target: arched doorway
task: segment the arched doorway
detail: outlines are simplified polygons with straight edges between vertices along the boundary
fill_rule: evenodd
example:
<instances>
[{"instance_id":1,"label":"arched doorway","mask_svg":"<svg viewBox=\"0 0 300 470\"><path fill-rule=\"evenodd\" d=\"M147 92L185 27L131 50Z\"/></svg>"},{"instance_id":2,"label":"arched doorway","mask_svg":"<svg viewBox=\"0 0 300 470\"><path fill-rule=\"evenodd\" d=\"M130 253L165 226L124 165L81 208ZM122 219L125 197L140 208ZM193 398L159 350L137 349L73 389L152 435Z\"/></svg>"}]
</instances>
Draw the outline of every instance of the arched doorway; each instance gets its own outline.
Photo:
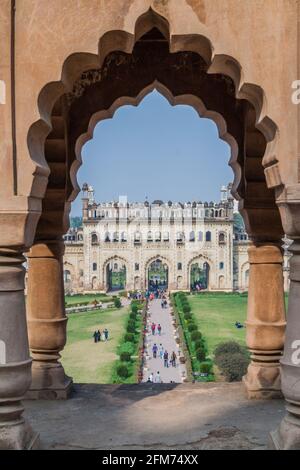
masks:
<instances>
[{"instance_id":1,"label":"arched doorway","mask_svg":"<svg viewBox=\"0 0 300 470\"><path fill-rule=\"evenodd\" d=\"M108 291L113 291L124 290L126 286L126 264L121 260L115 259L106 264L106 287Z\"/></svg>"},{"instance_id":2,"label":"arched doorway","mask_svg":"<svg viewBox=\"0 0 300 470\"><path fill-rule=\"evenodd\" d=\"M149 291L166 290L168 287L168 265L158 258L152 261L148 267L148 286L147 286Z\"/></svg>"},{"instance_id":3,"label":"arched doorway","mask_svg":"<svg viewBox=\"0 0 300 470\"><path fill-rule=\"evenodd\" d=\"M209 277L210 267L208 263L199 261L191 264L190 271L190 288L192 291L196 291L207 290L209 287Z\"/></svg>"}]
</instances>

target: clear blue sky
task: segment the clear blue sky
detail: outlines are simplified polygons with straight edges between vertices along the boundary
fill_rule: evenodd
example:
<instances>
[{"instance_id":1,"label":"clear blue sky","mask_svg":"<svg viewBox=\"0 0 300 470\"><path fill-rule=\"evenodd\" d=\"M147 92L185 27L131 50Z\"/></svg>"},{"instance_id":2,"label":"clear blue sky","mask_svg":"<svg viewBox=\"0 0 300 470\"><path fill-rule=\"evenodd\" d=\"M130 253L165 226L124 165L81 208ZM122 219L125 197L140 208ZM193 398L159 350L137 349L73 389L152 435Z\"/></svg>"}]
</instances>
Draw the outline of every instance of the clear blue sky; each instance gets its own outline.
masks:
<instances>
[{"instance_id":1,"label":"clear blue sky","mask_svg":"<svg viewBox=\"0 0 300 470\"><path fill-rule=\"evenodd\" d=\"M119 195L127 195L130 201L144 201L146 196L150 202L156 199L177 201L206 200L219 200L219 188L233 180L233 173L228 164L230 153L229 145L219 139L216 125L213 121L199 117L193 107L180 105L172 107L164 97L157 92L153 92L144 98L138 107L126 106L119 108L112 119L102 121L96 126L93 139L85 144L82 152L83 164L78 173L78 179L80 186L85 182L93 186L95 190L96 201L106 201L117 200ZM72 216L81 215L81 193L72 205Z\"/></svg>"}]
</instances>

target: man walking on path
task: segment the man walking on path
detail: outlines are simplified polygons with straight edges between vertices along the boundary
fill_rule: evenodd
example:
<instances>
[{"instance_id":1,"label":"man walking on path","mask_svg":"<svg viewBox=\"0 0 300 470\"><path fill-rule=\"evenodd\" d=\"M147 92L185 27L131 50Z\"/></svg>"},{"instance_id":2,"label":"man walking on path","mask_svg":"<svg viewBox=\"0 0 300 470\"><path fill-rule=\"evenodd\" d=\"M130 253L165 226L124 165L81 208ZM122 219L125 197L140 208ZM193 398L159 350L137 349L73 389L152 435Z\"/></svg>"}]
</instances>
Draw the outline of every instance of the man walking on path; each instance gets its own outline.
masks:
<instances>
[{"instance_id":1,"label":"man walking on path","mask_svg":"<svg viewBox=\"0 0 300 470\"><path fill-rule=\"evenodd\" d=\"M107 328L105 328L104 333L105 341L108 341L109 332L108 332Z\"/></svg>"},{"instance_id":2,"label":"man walking on path","mask_svg":"<svg viewBox=\"0 0 300 470\"><path fill-rule=\"evenodd\" d=\"M168 352L165 350L163 357L164 359L164 367L168 367L169 366L168 363Z\"/></svg>"},{"instance_id":3,"label":"man walking on path","mask_svg":"<svg viewBox=\"0 0 300 470\"><path fill-rule=\"evenodd\" d=\"M153 321L151 326L152 334L153 335L155 335L156 325Z\"/></svg>"},{"instance_id":4,"label":"man walking on path","mask_svg":"<svg viewBox=\"0 0 300 470\"><path fill-rule=\"evenodd\" d=\"M160 324L158 324L158 328L157 326L159 336L161 336L161 332L162 328Z\"/></svg>"},{"instance_id":5,"label":"man walking on path","mask_svg":"<svg viewBox=\"0 0 300 470\"><path fill-rule=\"evenodd\" d=\"M153 358L156 358L157 356L157 351L158 349L156 344L155 342L152 348L153 356Z\"/></svg>"},{"instance_id":6,"label":"man walking on path","mask_svg":"<svg viewBox=\"0 0 300 470\"><path fill-rule=\"evenodd\" d=\"M171 357L171 361L172 367L176 367L176 359L177 357L174 351L173 350Z\"/></svg>"},{"instance_id":7,"label":"man walking on path","mask_svg":"<svg viewBox=\"0 0 300 470\"><path fill-rule=\"evenodd\" d=\"M160 342L159 349L159 353L160 359L163 359L164 349L164 348Z\"/></svg>"}]
</instances>

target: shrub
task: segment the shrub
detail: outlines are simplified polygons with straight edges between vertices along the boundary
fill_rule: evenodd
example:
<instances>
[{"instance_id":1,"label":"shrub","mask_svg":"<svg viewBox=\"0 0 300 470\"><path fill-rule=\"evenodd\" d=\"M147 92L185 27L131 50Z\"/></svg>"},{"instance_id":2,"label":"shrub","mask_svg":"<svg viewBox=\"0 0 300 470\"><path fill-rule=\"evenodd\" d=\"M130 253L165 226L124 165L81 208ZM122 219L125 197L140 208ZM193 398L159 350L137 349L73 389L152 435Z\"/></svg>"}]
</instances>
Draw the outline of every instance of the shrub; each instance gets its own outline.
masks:
<instances>
[{"instance_id":1,"label":"shrub","mask_svg":"<svg viewBox=\"0 0 300 470\"><path fill-rule=\"evenodd\" d=\"M131 306L131 309L132 313L137 314L138 310L138 305L135 303L134 302Z\"/></svg>"},{"instance_id":2,"label":"shrub","mask_svg":"<svg viewBox=\"0 0 300 470\"><path fill-rule=\"evenodd\" d=\"M212 370L213 366L213 363L210 361L204 361L199 364L199 369L200 373L205 373L210 374Z\"/></svg>"},{"instance_id":3,"label":"shrub","mask_svg":"<svg viewBox=\"0 0 300 470\"><path fill-rule=\"evenodd\" d=\"M196 356L197 360L201 362L206 360L206 356L205 352L203 348L200 348L196 350Z\"/></svg>"},{"instance_id":4,"label":"shrub","mask_svg":"<svg viewBox=\"0 0 300 470\"><path fill-rule=\"evenodd\" d=\"M201 339L202 336L200 332L198 331L194 331L191 333L191 337L192 341L196 341Z\"/></svg>"},{"instance_id":5,"label":"shrub","mask_svg":"<svg viewBox=\"0 0 300 470\"><path fill-rule=\"evenodd\" d=\"M135 322L132 322L132 320L129 320L127 327L127 332L130 333L135 333Z\"/></svg>"},{"instance_id":6,"label":"shrub","mask_svg":"<svg viewBox=\"0 0 300 470\"><path fill-rule=\"evenodd\" d=\"M117 374L122 378L127 378L129 375L129 371L127 366L123 364L117 367Z\"/></svg>"},{"instance_id":7,"label":"shrub","mask_svg":"<svg viewBox=\"0 0 300 470\"><path fill-rule=\"evenodd\" d=\"M120 356L120 360L124 362L129 362L131 359L131 354L128 352L125 351L121 353Z\"/></svg>"},{"instance_id":8,"label":"shrub","mask_svg":"<svg viewBox=\"0 0 300 470\"><path fill-rule=\"evenodd\" d=\"M195 350L199 349L200 348L204 348L204 342L202 338L199 339L198 339L194 342L194 346Z\"/></svg>"},{"instance_id":9,"label":"shrub","mask_svg":"<svg viewBox=\"0 0 300 470\"><path fill-rule=\"evenodd\" d=\"M188 324L188 331L190 332L197 331L197 325L195 323L191 322Z\"/></svg>"},{"instance_id":10,"label":"shrub","mask_svg":"<svg viewBox=\"0 0 300 470\"><path fill-rule=\"evenodd\" d=\"M129 317L131 321L132 319L135 323L136 319L136 313L132 313L134 312L130 313Z\"/></svg>"},{"instance_id":11,"label":"shrub","mask_svg":"<svg viewBox=\"0 0 300 470\"><path fill-rule=\"evenodd\" d=\"M235 341L226 341L228 342L223 342L218 344L215 349L214 352L215 360L217 360L218 356L229 353L231 354L238 353L245 353L245 348Z\"/></svg>"},{"instance_id":12,"label":"shrub","mask_svg":"<svg viewBox=\"0 0 300 470\"><path fill-rule=\"evenodd\" d=\"M125 342L134 342L135 340L134 334L132 333L126 333L124 338Z\"/></svg>"},{"instance_id":13,"label":"shrub","mask_svg":"<svg viewBox=\"0 0 300 470\"><path fill-rule=\"evenodd\" d=\"M120 355L125 352L130 354L131 356L134 352L134 346L132 342L126 342L122 344L121 344L119 348L118 347L118 351Z\"/></svg>"},{"instance_id":14,"label":"shrub","mask_svg":"<svg viewBox=\"0 0 300 470\"><path fill-rule=\"evenodd\" d=\"M184 314L184 318L187 320L188 320L192 319L192 315L191 312L187 312Z\"/></svg>"},{"instance_id":15,"label":"shrub","mask_svg":"<svg viewBox=\"0 0 300 470\"><path fill-rule=\"evenodd\" d=\"M114 297L114 306L117 308L121 308L122 304L120 298L118 297Z\"/></svg>"},{"instance_id":16,"label":"shrub","mask_svg":"<svg viewBox=\"0 0 300 470\"><path fill-rule=\"evenodd\" d=\"M220 370L224 375L226 379L230 382L235 381L241 381L242 377L246 374L249 363L249 359L245 353L238 352L230 353L228 352L218 356L217 364Z\"/></svg>"},{"instance_id":17,"label":"shrub","mask_svg":"<svg viewBox=\"0 0 300 470\"><path fill-rule=\"evenodd\" d=\"M184 304L182 307L182 309L184 313L184 314L189 313L191 312L191 308L188 304Z\"/></svg>"}]
</instances>

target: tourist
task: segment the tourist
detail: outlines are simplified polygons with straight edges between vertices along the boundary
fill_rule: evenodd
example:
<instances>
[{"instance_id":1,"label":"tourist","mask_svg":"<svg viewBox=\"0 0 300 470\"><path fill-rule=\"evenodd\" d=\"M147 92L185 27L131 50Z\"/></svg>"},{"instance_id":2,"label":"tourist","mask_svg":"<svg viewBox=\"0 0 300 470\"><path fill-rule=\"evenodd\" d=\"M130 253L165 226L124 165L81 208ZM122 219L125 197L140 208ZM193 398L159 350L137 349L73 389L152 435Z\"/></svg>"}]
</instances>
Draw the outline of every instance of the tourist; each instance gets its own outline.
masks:
<instances>
[{"instance_id":1,"label":"tourist","mask_svg":"<svg viewBox=\"0 0 300 470\"><path fill-rule=\"evenodd\" d=\"M161 343L159 346L159 353L160 359L163 359L164 349Z\"/></svg>"},{"instance_id":2,"label":"tourist","mask_svg":"<svg viewBox=\"0 0 300 470\"><path fill-rule=\"evenodd\" d=\"M155 376L155 380L154 378L155 383L161 383L161 377L159 372L158 370Z\"/></svg>"},{"instance_id":3,"label":"tourist","mask_svg":"<svg viewBox=\"0 0 300 470\"><path fill-rule=\"evenodd\" d=\"M159 323L157 328L159 336L161 336L161 332L162 328L160 324Z\"/></svg>"},{"instance_id":4,"label":"tourist","mask_svg":"<svg viewBox=\"0 0 300 470\"><path fill-rule=\"evenodd\" d=\"M152 334L153 335L155 335L156 325L153 321L151 326Z\"/></svg>"},{"instance_id":5,"label":"tourist","mask_svg":"<svg viewBox=\"0 0 300 470\"><path fill-rule=\"evenodd\" d=\"M173 350L171 357L171 363L172 367L176 367L176 361L177 357L174 351Z\"/></svg>"},{"instance_id":6,"label":"tourist","mask_svg":"<svg viewBox=\"0 0 300 470\"><path fill-rule=\"evenodd\" d=\"M164 367L169 367L168 360L168 353L166 349L163 356L164 360Z\"/></svg>"},{"instance_id":7,"label":"tourist","mask_svg":"<svg viewBox=\"0 0 300 470\"><path fill-rule=\"evenodd\" d=\"M153 383L153 373L150 373L150 374L147 381L149 383Z\"/></svg>"},{"instance_id":8,"label":"tourist","mask_svg":"<svg viewBox=\"0 0 300 470\"><path fill-rule=\"evenodd\" d=\"M157 356L158 347L157 346L155 342L152 348L153 358L156 358Z\"/></svg>"},{"instance_id":9,"label":"tourist","mask_svg":"<svg viewBox=\"0 0 300 470\"><path fill-rule=\"evenodd\" d=\"M98 341L98 332L96 331L95 330L93 335L94 339L94 342L97 343Z\"/></svg>"},{"instance_id":10,"label":"tourist","mask_svg":"<svg viewBox=\"0 0 300 470\"><path fill-rule=\"evenodd\" d=\"M108 341L109 333L107 328L106 327L104 331L103 334L104 332L104 337L105 341Z\"/></svg>"},{"instance_id":11,"label":"tourist","mask_svg":"<svg viewBox=\"0 0 300 470\"><path fill-rule=\"evenodd\" d=\"M101 333L99 329L98 328L97 335L97 341L100 342L101 340Z\"/></svg>"}]
</instances>

